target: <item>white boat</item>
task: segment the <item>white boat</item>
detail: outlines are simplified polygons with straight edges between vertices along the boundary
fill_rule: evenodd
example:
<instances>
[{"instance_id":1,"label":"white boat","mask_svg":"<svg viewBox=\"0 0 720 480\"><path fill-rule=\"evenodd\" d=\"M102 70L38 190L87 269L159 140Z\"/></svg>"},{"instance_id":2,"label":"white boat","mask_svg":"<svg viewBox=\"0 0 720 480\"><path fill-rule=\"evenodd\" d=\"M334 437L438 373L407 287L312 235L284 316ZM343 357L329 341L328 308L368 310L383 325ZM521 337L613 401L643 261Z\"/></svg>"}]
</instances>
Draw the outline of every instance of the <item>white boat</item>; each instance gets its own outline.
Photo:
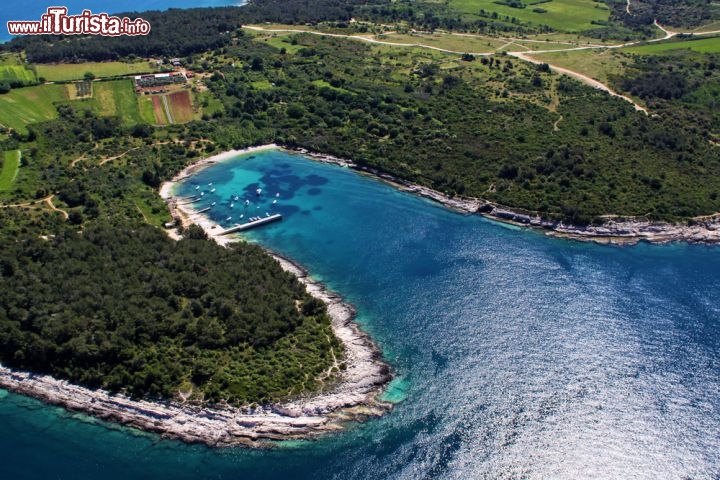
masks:
<instances>
[{"instance_id":1,"label":"white boat","mask_svg":"<svg viewBox=\"0 0 720 480\"><path fill-rule=\"evenodd\" d=\"M279 198L280 194L278 193L276 193L275 197L278 198Z\"/></svg>"},{"instance_id":2,"label":"white boat","mask_svg":"<svg viewBox=\"0 0 720 480\"><path fill-rule=\"evenodd\" d=\"M207 184L209 185L207 186L211 186L214 184L211 182Z\"/></svg>"},{"instance_id":3,"label":"white boat","mask_svg":"<svg viewBox=\"0 0 720 480\"><path fill-rule=\"evenodd\" d=\"M231 203L230 206L230 208L233 208L234 207L234 203Z\"/></svg>"},{"instance_id":4,"label":"white boat","mask_svg":"<svg viewBox=\"0 0 720 480\"><path fill-rule=\"evenodd\" d=\"M211 206L215 206L216 204L216 202L212 202Z\"/></svg>"},{"instance_id":5,"label":"white boat","mask_svg":"<svg viewBox=\"0 0 720 480\"><path fill-rule=\"evenodd\" d=\"M245 200L245 204L246 206L250 204L250 201L249 200Z\"/></svg>"},{"instance_id":6,"label":"white boat","mask_svg":"<svg viewBox=\"0 0 720 480\"><path fill-rule=\"evenodd\" d=\"M239 218L242 219L244 216L244 214L241 214Z\"/></svg>"},{"instance_id":7,"label":"white boat","mask_svg":"<svg viewBox=\"0 0 720 480\"><path fill-rule=\"evenodd\" d=\"M256 194L259 196L260 194L261 196L262 190L261 188L257 188L256 190Z\"/></svg>"},{"instance_id":8,"label":"white boat","mask_svg":"<svg viewBox=\"0 0 720 480\"><path fill-rule=\"evenodd\" d=\"M267 212L265 212L266 217L269 217L271 215Z\"/></svg>"},{"instance_id":9,"label":"white boat","mask_svg":"<svg viewBox=\"0 0 720 480\"><path fill-rule=\"evenodd\" d=\"M201 196L204 196L204 193L206 192L201 192Z\"/></svg>"},{"instance_id":10,"label":"white boat","mask_svg":"<svg viewBox=\"0 0 720 480\"><path fill-rule=\"evenodd\" d=\"M209 191L212 193L215 192L215 188L213 188Z\"/></svg>"},{"instance_id":11,"label":"white boat","mask_svg":"<svg viewBox=\"0 0 720 480\"><path fill-rule=\"evenodd\" d=\"M199 185L195 187L195 190L197 190L201 187Z\"/></svg>"},{"instance_id":12,"label":"white boat","mask_svg":"<svg viewBox=\"0 0 720 480\"><path fill-rule=\"evenodd\" d=\"M273 200L272 204L275 205L277 202L277 200Z\"/></svg>"},{"instance_id":13,"label":"white boat","mask_svg":"<svg viewBox=\"0 0 720 480\"><path fill-rule=\"evenodd\" d=\"M230 217L227 217L226 221L230 221L232 219L231 215Z\"/></svg>"}]
</instances>

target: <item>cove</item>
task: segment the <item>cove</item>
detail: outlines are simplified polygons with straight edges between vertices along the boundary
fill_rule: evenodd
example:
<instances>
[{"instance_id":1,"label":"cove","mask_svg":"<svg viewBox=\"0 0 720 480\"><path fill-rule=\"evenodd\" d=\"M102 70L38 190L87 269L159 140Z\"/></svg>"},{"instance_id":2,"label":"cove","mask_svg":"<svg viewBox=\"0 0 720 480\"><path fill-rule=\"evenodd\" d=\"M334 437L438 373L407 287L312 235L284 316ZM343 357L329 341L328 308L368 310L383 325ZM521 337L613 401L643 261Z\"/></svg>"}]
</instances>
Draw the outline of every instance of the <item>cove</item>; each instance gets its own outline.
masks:
<instances>
[{"instance_id":1,"label":"cove","mask_svg":"<svg viewBox=\"0 0 720 480\"><path fill-rule=\"evenodd\" d=\"M358 308L358 320L380 347L399 377L387 394L400 401L391 413L316 441L284 444L270 451L239 449L211 450L104 424L10 393L0 397L0 472L3 478L359 478L576 478L580 477L713 478L720 475L720 437L720 254L718 248L680 244L618 248L553 239L535 231L510 229L477 216L461 215L345 168L317 162L279 150L269 150L213 165L188 178L175 194L184 196L199 186L216 205L208 212L217 223L241 215L239 201L231 209L228 199L235 195L251 200L258 215L278 211L284 220L244 234L245 238L290 257Z\"/></svg>"}]
</instances>

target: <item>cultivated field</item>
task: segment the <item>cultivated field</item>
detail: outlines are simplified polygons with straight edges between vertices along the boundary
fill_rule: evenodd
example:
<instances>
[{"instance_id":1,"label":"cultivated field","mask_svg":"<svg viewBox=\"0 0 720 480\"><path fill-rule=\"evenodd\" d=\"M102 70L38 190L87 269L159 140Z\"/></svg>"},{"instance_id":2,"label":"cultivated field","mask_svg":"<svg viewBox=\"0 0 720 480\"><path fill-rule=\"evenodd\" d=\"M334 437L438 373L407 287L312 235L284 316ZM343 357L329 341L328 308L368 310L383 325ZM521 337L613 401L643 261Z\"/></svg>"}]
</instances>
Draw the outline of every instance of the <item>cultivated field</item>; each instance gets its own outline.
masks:
<instances>
[{"instance_id":1,"label":"cultivated field","mask_svg":"<svg viewBox=\"0 0 720 480\"><path fill-rule=\"evenodd\" d=\"M639 54L663 54L672 51L687 49L701 53L720 53L720 37L707 38L665 42L661 43L657 43L623 49L624 52Z\"/></svg>"},{"instance_id":2,"label":"cultivated field","mask_svg":"<svg viewBox=\"0 0 720 480\"><path fill-rule=\"evenodd\" d=\"M154 111L153 101L150 96L142 95L138 100L138 104L140 116L144 123L152 125L158 123Z\"/></svg>"},{"instance_id":3,"label":"cultivated field","mask_svg":"<svg viewBox=\"0 0 720 480\"><path fill-rule=\"evenodd\" d=\"M175 92L165 95L171 111L173 123L185 123L191 121L194 115L193 107L190 92L185 90Z\"/></svg>"},{"instance_id":4,"label":"cultivated field","mask_svg":"<svg viewBox=\"0 0 720 480\"><path fill-rule=\"evenodd\" d=\"M20 152L17 150L4 152L2 168L0 171L0 191L6 191L11 188L17 174L20 164Z\"/></svg>"},{"instance_id":5,"label":"cultivated field","mask_svg":"<svg viewBox=\"0 0 720 480\"><path fill-rule=\"evenodd\" d=\"M92 82L88 81L83 81L70 84L66 84L66 91L69 99L74 100L87 98L91 98L93 94Z\"/></svg>"},{"instance_id":6,"label":"cultivated field","mask_svg":"<svg viewBox=\"0 0 720 480\"><path fill-rule=\"evenodd\" d=\"M68 100L64 85L53 85L43 85L12 90L8 93L0 96L0 123L22 133L27 133L27 125L56 118L58 114L54 103Z\"/></svg>"},{"instance_id":7,"label":"cultivated field","mask_svg":"<svg viewBox=\"0 0 720 480\"><path fill-rule=\"evenodd\" d=\"M495 12L499 15L513 17L519 20L537 25L547 25L557 30L574 32L598 27L591 21L607 21L610 13L608 7L601 3L597 3L592 0L553 0L541 3L536 0L521 0L526 8L515 8L501 4L495 0L450 0L450 6L460 11L478 15L481 9L488 13ZM540 9L545 11L540 13Z\"/></svg>"},{"instance_id":8,"label":"cultivated field","mask_svg":"<svg viewBox=\"0 0 720 480\"><path fill-rule=\"evenodd\" d=\"M154 124L165 125L169 123L169 120L166 113L162 96L156 95L151 97L153 110L155 120Z\"/></svg>"},{"instance_id":9,"label":"cultivated field","mask_svg":"<svg viewBox=\"0 0 720 480\"><path fill-rule=\"evenodd\" d=\"M125 79L103 82L93 82L93 99L97 102L96 107L96 113L102 116L118 116L122 118L124 124L129 125L139 124L143 122L139 112L137 99L131 79Z\"/></svg>"},{"instance_id":10,"label":"cultivated field","mask_svg":"<svg viewBox=\"0 0 720 480\"><path fill-rule=\"evenodd\" d=\"M48 65L39 63L36 67L38 77L43 77L48 81L66 81L83 79L85 74L89 72L99 78L146 73L157 71L150 63L144 61L135 63L115 62L90 62L78 64L56 64Z\"/></svg>"}]
</instances>

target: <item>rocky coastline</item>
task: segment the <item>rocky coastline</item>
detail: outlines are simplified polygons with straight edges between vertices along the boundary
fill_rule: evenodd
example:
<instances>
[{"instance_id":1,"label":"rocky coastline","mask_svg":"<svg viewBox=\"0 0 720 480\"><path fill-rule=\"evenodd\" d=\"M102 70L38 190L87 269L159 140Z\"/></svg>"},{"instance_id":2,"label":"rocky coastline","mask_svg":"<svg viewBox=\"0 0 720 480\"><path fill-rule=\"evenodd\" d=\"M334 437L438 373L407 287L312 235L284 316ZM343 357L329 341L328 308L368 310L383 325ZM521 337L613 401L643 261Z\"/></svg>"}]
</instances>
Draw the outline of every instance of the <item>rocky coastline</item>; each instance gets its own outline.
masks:
<instances>
[{"instance_id":1,"label":"rocky coastline","mask_svg":"<svg viewBox=\"0 0 720 480\"><path fill-rule=\"evenodd\" d=\"M384 414L392 408L392 403L380 401L379 396L393 377L389 366L382 361L380 351L368 335L354 323L355 309L338 296L310 278L303 268L272 252L268 252L279 262L282 268L294 274L306 287L309 293L325 303L332 322L333 331L344 346L343 371L324 391L285 402L268 405L239 407L184 404L174 401L135 400L123 395L85 388L50 376L18 371L0 365L0 388L35 398L49 404L60 406L68 410L81 412L106 421L158 434L163 438L179 439L188 443L202 443L212 447L246 446L251 447L270 447L272 441L310 439L329 432L340 430L347 421L359 421Z\"/></svg>"},{"instance_id":2,"label":"rocky coastline","mask_svg":"<svg viewBox=\"0 0 720 480\"><path fill-rule=\"evenodd\" d=\"M639 218L625 218L617 216L608 216L605 222L600 225L581 226L543 218L537 213L515 209L477 198L459 197L451 197L431 188L418 185L379 171L328 155L309 152L304 149L293 150L316 160L344 166L375 177L391 184L400 189L432 200L462 213L479 214L487 218L504 223L543 230L549 236L604 244L633 245L642 241L658 244L678 242L705 244L720 244L720 214L694 218L691 222L681 223L660 222Z\"/></svg>"}]
</instances>

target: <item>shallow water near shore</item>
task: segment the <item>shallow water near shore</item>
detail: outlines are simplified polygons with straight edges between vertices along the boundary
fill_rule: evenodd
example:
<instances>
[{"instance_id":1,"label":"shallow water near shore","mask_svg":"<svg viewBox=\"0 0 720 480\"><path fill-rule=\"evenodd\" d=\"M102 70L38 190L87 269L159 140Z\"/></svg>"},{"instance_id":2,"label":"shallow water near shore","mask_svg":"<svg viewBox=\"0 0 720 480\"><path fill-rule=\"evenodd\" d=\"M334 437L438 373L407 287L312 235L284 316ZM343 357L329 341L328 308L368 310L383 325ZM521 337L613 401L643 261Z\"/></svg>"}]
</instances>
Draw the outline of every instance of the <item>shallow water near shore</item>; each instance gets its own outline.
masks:
<instances>
[{"instance_id":1,"label":"shallow water near shore","mask_svg":"<svg viewBox=\"0 0 720 480\"><path fill-rule=\"evenodd\" d=\"M239 216L281 212L284 220L246 233L246 237L295 260L358 308L358 320L374 338L399 376L385 395L401 401L392 413L312 442L291 442L268 452L243 449L211 450L108 425L13 394L0 397L0 478L210 478L340 478L717 478L720 474L720 300L720 248L679 244L663 246L609 247L548 238L536 231L507 229L477 216L463 216L349 170L278 151L264 151L210 167L187 179L175 194L184 195L206 192L197 209L216 203L209 214L226 227L238 222Z\"/></svg>"}]
</instances>

